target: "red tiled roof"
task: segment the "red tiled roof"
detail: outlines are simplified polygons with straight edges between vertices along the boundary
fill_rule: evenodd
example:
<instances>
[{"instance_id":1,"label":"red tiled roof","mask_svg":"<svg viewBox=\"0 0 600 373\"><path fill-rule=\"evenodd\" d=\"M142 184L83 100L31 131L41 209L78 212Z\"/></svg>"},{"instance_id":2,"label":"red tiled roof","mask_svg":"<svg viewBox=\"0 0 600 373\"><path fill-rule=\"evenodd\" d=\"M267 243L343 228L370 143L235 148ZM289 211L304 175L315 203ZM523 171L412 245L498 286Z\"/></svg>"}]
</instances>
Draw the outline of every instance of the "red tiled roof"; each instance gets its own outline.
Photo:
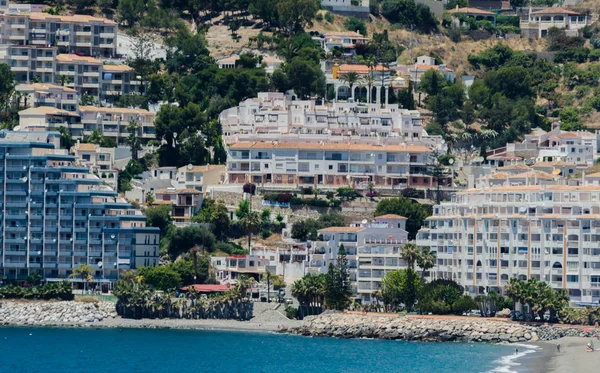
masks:
<instances>
[{"instance_id":1,"label":"red tiled roof","mask_svg":"<svg viewBox=\"0 0 600 373\"><path fill-rule=\"evenodd\" d=\"M582 13L567 9L563 8L554 8L550 7L552 8L548 8L537 11L530 13L533 15L556 14L581 15Z\"/></svg>"},{"instance_id":2,"label":"red tiled roof","mask_svg":"<svg viewBox=\"0 0 600 373\"><path fill-rule=\"evenodd\" d=\"M456 9L448 10L448 13L470 14L491 15L495 15L495 13L475 8L470 8L466 7L464 8L460 8Z\"/></svg>"},{"instance_id":3,"label":"red tiled roof","mask_svg":"<svg viewBox=\"0 0 600 373\"><path fill-rule=\"evenodd\" d=\"M222 292L226 292L231 290L231 287L221 284L194 284L196 285L191 285L181 288L182 291L188 291L190 287L194 287L197 292L202 293Z\"/></svg>"}]
</instances>

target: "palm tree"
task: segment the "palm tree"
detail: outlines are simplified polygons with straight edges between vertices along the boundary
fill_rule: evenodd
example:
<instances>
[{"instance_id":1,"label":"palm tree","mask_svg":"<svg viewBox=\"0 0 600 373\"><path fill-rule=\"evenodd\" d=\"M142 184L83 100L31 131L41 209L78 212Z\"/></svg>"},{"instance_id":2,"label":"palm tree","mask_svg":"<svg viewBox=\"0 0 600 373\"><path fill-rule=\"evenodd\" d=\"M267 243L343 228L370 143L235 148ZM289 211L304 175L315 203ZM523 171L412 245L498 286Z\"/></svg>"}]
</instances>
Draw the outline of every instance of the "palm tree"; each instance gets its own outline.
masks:
<instances>
[{"instance_id":1,"label":"palm tree","mask_svg":"<svg viewBox=\"0 0 600 373\"><path fill-rule=\"evenodd\" d=\"M242 226L247 233L248 237L248 250L251 254L251 244L252 234L257 232L260 227L262 223L262 219L260 215L256 211L252 211L240 219Z\"/></svg>"},{"instance_id":2,"label":"palm tree","mask_svg":"<svg viewBox=\"0 0 600 373\"><path fill-rule=\"evenodd\" d=\"M359 82L360 78L360 76L355 72L350 71L340 76L340 80L347 84L350 88L351 94L352 99L354 99L354 90L353 88L355 84Z\"/></svg>"},{"instance_id":3,"label":"palm tree","mask_svg":"<svg viewBox=\"0 0 600 373\"><path fill-rule=\"evenodd\" d=\"M138 160L138 153L142 148L141 140L139 138L137 134L141 126L136 120L133 119L129 121L126 129L130 133L125 142L129 145L133 160Z\"/></svg>"},{"instance_id":4,"label":"palm tree","mask_svg":"<svg viewBox=\"0 0 600 373\"><path fill-rule=\"evenodd\" d=\"M401 258L406 261L411 269L414 269L415 262L417 261L421 254L421 249L416 244L412 243L406 243L401 249Z\"/></svg>"},{"instance_id":5,"label":"palm tree","mask_svg":"<svg viewBox=\"0 0 600 373\"><path fill-rule=\"evenodd\" d=\"M374 69L375 65L375 61L373 56L369 56L366 61L366 64L369 69L369 71L367 75L363 77L362 78L363 82L368 88L368 90L367 103L371 103L372 97L372 88L375 84Z\"/></svg>"},{"instance_id":6,"label":"palm tree","mask_svg":"<svg viewBox=\"0 0 600 373\"><path fill-rule=\"evenodd\" d=\"M251 289L255 281L254 278L244 275L240 275L237 279L237 283L236 288L239 294L239 295L242 299L246 296L247 297L248 290Z\"/></svg>"},{"instance_id":7,"label":"palm tree","mask_svg":"<svg viewBox=\"0 0 600 373\"><path fill-rule=\"evenodd\" d=\"M69 276L69 278L78 277L80 277L84 283L84 290L88 291L87 290L87 286L89 281L93 281L94 278L93 275L95 271L92 267L87 264L82 264L78 267L73 269L73 271Z\"/></svg>"},{"instance_id":8,"label":"palm tree","mask_svg":"<svg viewBox=\"0 0 600 373\"><path fill-rule=\"evenodd\" d=\"M61 86L63 86L68 83L69 83L70 80L69 77L68 77L64 75L59 75L56 79L57 83L60 83Z\"/></svg>"},{"instance_id":9,"label":"palm tree","mask_svg":"<svg viewBox=\"0 0 600 373\"><path fill-rule=\"evenodd\" d=\"M426 272L434 267L436 263L436 253L431 251L429 248L423 248L421 253L417 259L417 264L422 270L421 275L421 279L423 279Z\"/></svg>"}]
</instances>

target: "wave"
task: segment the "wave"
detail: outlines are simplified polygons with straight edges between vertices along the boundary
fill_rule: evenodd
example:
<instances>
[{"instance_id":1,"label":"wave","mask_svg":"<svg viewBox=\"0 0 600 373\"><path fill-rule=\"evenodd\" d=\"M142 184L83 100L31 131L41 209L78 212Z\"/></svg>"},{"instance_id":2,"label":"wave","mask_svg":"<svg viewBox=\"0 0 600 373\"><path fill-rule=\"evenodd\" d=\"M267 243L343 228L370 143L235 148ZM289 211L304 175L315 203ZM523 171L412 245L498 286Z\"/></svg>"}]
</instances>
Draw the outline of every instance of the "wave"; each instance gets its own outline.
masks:
<instances>
[{"instance_id":1,"label":"wave","mask_svg":"<svg viewBox=\"0 0 600 373\"><path fill-rule=\"evenodd\" d=\"M536 346L523 344L518 344L505 344L519 350L519 352L504 356L499 359L495 361L498 365L497 367L487 373L515 373L518 371L514 369L522 364L517 360L535 352L541 348Z\"/></svg>"}]
</instances>

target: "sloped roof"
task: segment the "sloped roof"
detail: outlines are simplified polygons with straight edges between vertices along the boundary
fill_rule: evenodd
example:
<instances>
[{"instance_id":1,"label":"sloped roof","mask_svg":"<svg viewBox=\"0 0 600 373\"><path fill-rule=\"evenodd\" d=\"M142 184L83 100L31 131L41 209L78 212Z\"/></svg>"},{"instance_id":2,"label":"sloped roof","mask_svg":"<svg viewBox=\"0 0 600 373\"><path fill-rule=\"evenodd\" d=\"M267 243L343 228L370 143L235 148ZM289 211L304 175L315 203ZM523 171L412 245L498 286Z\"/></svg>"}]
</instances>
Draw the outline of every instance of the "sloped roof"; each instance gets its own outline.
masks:
<instances>
[{"instance_id":1,"label":"sloped roof","mask_svg":"<svg viewBox=\"0 0 600 373\"><path fill-rule=\"evenodd\" d=\"M465 8L460 8L449 10L448 9L448 13L455 14L453 13L462 14L469 14L490 15L495 15L495 13L475 8L463 7Z\"/></svg>"},{"instance_id":2,"label":"sloped roof","mask_svg":"<svg viewBox=\"0 0 600 373\"><path fill-rule=\"evenodd\" d=\"M376 216L375 219L392 219L405 220L408 218L399 215L393 214L384 214L386 215Z\"/></svg>"},{"instance_id":3,"label":"sloped roof","mask_svg":"<svg viewBox=\"0 0 600 373\"><path fill-rule=\"evenodd\" d=\"M581 15L582 13L567 9L558 7L557 8L551 7L552 8L548 8L537 11L530 13L533 15L556 14Z\"/></svg>"}]
</instances>

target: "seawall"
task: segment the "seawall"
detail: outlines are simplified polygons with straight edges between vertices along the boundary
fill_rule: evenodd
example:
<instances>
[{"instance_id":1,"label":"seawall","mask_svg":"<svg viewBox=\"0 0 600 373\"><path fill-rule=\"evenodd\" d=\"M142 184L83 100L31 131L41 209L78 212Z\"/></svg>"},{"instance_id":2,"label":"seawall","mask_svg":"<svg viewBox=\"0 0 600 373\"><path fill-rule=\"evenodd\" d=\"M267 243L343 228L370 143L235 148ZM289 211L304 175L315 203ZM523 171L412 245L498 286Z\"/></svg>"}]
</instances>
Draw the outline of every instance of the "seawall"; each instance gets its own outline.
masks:
<instances>
[{"instance_id":1,"label":"seawall","mask_svg":"<svg viewBox=\"0 0 600 373\"><path fill-rule=\"evenodd\" d=\"M25 301L2 300L0 303L0 325L49 325L80 324L99 322L107 320L114 319L117 315L115 308L115 304L110 302L101 302L93 303L69 301Z\"/></svg>"},{"instance_id":2,"label":"seawall","mask_svg":"<svg viewBox=\"0 0 600 373\"><path fill-rule=\"evenodd\" d=\"M442 342L451 341L499 343L504 342L534 342L540 340L552 340L567 336L577 336L590 337L593 333L585 332L581 329L560 327L527 325L509 322L478 318L418 317L392 317L336 313L329 313L316 316L305 317L301 326L284 330L289 333L310 336L322 336L344 338L370 338L419 341L437 341Z\"/></svg>"}]
</instances>

